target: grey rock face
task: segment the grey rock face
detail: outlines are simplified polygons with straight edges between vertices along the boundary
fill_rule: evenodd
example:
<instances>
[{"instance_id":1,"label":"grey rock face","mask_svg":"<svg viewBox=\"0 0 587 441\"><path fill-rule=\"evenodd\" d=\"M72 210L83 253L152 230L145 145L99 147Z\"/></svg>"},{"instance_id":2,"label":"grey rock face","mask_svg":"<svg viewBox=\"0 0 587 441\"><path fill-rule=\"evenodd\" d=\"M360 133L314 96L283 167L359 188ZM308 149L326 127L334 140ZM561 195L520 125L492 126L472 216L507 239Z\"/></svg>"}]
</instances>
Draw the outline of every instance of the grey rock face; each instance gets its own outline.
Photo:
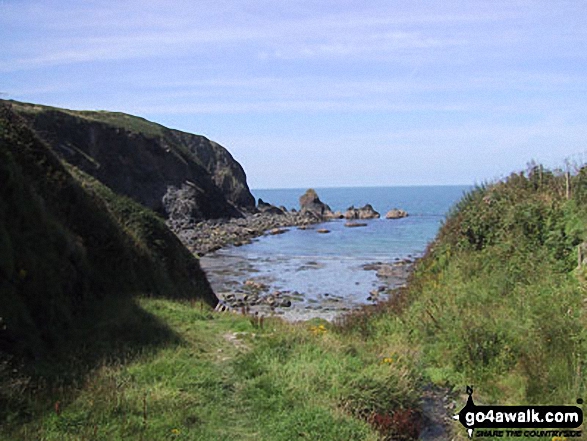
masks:
<instances>
[{"instance_id":1,"label":"grey rock face","mask_svg":"<svg viewBox=\"0 0 587 441\"><path fill-rule=\"evenodd\" d=\"M176 221L183 216L183 221L195 221L205 219L242 216L243 212L255 211L255 201L248 187L244 170L225 148L204 137L166 128L134 116L104 112L77 112L41 107L41 111L28 111L29 105L21 104L14 107L44 139L59 156L105 184L115 192L129 197L169 219ZM132 127L127 129L123 123L129 123Z\"/></svg>"}]
</instances>

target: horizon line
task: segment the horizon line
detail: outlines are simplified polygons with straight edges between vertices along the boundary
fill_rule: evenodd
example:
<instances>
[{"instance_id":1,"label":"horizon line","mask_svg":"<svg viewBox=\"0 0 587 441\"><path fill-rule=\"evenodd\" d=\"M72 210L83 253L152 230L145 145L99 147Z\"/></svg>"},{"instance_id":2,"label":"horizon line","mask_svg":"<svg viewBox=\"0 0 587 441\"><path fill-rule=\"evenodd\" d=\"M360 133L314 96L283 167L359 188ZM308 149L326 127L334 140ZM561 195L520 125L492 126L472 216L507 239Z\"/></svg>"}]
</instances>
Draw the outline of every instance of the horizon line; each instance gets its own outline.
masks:
<instances>
[{"instance_id":1,"label":"horizon line","mask_svg":"<svg viewBox=\"0 0 587 441\"><path fill-rule=\"evenodd\" d=\"M403 184L401 185L359 185L355 186L351 185L333 186L309 186L275 187L263 187L249 188L250 191L261 190L293 190L316 189L349 189L362 188L366 189L371 188L390 188L413 187L473 187L478 184Z\"/></svg>"}]
</instances>

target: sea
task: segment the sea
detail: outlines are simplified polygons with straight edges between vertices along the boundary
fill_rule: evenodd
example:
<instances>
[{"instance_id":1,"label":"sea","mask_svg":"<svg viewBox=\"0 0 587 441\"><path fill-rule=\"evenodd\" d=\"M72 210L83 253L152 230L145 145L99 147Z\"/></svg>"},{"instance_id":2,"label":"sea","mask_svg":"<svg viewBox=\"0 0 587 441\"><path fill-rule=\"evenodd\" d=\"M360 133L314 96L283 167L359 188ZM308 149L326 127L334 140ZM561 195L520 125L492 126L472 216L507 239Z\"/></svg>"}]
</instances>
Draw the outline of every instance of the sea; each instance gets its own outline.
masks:
<instances>
[{"instance_id":1,"label":"sea","mask_svg":"<svg viewBox=\"0 0 587 441\"><path fill-rule=\"evenodd\" d=\"M232 291L246 280L252 279L268 285L270 290L292 292L297 295L293 308L281 313L292 320L319 317L331 319L338 313L371 301L371 291L384 288L375 271L365 269L370 265L382 263L391 264L405 259L412 260L421 256L429 243L433 240L448 212L472 186L397 186L387 187L315 188L321 200L333 210L343 212L351 206L360 207L370 203L381 215L380 219L366 220L367 227L345 228L345 220L333 220L305 231L292 227L284 234L263 236L244 246L225 248L201 259L215 292L222 294ZM255 189L251 191L256 198L277 206L299 209L299 197L306 192L305 188L288 189ZM384 215L392 208L402 209L410 213L407 218L388 220ZM318 234L316 228L327 228L331 233Z\"/></svg>"}]
</instances>

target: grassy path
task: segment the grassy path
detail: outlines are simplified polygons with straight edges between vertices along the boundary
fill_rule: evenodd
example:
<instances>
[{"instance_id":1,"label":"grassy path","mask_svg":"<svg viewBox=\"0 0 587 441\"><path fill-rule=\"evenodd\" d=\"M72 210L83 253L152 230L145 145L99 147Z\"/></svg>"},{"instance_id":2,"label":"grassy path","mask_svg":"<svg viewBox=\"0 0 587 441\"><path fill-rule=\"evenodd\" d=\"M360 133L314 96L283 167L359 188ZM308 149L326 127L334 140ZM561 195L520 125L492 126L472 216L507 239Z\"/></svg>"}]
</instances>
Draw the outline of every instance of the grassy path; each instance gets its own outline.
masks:
<instances>
[{"instance_id":1,"label":"grassy path","mask_svg":"<svg viewBox=\"0 0 587 441\"><path fill-rule=\"evenodd\" d=\"M19 421L2 429L2 439L89 440L275 440L307 439L318 440L375 440L381 438L374 426L391 433L395 430L410 430L408 426L396 428L391 414L397 409L408 409L417 405L417 398L407 356L399 346L376 347L335 332L326 324L289 324L267 319L262 329L255 327L248 318L233 314L218 314L191 303L149 299L140 299L137 304L148 314L165 323L178 338L159 347L144 350L129 362L108 362L87 375L87 380L76 387L46 391L35 398L37 402L26 423Z\"/></svg>"}]
</instances>

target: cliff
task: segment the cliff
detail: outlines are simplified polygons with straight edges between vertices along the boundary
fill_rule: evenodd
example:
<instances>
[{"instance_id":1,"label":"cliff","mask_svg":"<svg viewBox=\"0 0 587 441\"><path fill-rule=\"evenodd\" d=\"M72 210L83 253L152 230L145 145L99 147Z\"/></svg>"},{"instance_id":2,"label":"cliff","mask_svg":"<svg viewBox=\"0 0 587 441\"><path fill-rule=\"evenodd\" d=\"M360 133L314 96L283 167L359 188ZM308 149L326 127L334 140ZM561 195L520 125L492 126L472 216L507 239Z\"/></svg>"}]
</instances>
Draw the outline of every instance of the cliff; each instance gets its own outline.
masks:
<instances>
[{"instance_id":1,"label":"cliff","mask_svg":"<svg viewBox=\"0 0 587 441\"><path fill-rule=\"evenodd\" d=\"M8 101L14 111L26 120L40 138L44 140L59 157L100 181L116 193L125 195L160 214L170 221L171 225L207 219L241 216L243 212L255 211L255 201L247 186L244 170L225 148L204 137L166 128L141 118L121 113L98 111L74 111L12 101Z\"/></svg>"}]
</instances>

